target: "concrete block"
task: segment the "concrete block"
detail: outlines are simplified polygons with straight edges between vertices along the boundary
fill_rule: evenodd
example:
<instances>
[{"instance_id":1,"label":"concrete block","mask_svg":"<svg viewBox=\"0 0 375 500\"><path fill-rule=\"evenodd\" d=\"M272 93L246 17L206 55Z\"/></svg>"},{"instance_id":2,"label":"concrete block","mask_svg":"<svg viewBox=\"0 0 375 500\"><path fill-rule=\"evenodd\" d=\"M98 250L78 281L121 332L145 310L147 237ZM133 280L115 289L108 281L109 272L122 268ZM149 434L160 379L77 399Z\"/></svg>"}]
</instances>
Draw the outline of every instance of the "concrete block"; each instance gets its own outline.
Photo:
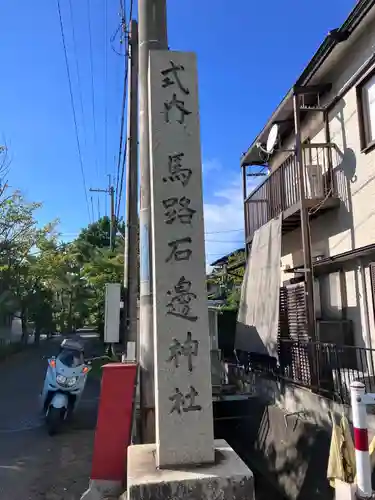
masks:
<instances>
[{"instance_id":1,"label":"concrete block","mask_svg":"<svg viewBox=\"0 0 375 500\"><path fill-rule=\"evenodd\" d=\"M202 167L200 141L196 55L192 53L156 50L150 52L149 88L151 150L151 192L153 263L154 319L156 461L158 466L165 467L172 465L213 462L214 458L209 326L206 284L202 183Z\"/></svg>"},{"instance_id":2,"label":"concrete block","mask_svg":"<svg viewBox=\"0 0 375 500\"><path fill-rule=\"evenodd\" d=\"M157 469L155 460L156 444L138 445L129 447L128 456L127 500L176 500L180 499L189 500L254 500L254 479L251 471L224 440L216 440L215 445L215 464L187 467L178 467L171 469Z\"/></svg>"}]
</instances>

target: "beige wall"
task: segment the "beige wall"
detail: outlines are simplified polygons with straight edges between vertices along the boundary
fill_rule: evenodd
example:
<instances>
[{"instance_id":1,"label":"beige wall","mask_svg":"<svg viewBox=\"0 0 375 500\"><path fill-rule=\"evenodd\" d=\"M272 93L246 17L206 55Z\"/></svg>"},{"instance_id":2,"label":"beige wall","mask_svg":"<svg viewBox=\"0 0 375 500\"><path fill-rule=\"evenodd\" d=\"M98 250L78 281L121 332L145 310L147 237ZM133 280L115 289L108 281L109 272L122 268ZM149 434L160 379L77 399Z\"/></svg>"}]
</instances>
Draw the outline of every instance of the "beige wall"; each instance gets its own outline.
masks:
<instances>
[{"instance_id":1,"label":"beige wall","mask_svg":"<svg viewBox=\"0 0 375 500\"><path fill-rule=\"evenodd\" d=\"M361 153L360 146L358 113L355 87L347 92L342 99L330 113L329 121L331 140L337 147L337 154L335 164L335 176L341 201L340 207L319 217L311 222L311 232L313 255L321 254L331 256L370 244L375 242L375 150L367 154ZM354 322L356 339L359 345L369 345L368 337L371 336L371 344L375 349L375 329L369 272L366 268L365 289L358 263L353 263L352 269L345 272L341 280L341 287L345 284L347 317ZM332 91L326 100L330 101L375 51L375 21L371 21L361 34L351 41L351 46L342 57L332 72L330 78L324 79L333 83ZM292 267L303 264L300 229L283 236L282 249L282 280L290 279L290 275L283 273L284 268L288 265ZM321 296L324 301L323 310L332 312L332 317L340 317L342 305L338 296L340 286L337 275L321 279ZM318 114L302 126L302 138L310 137L312 143L325 142L322 113ZM275 168L283 161L286 153L280 153L273 158L271 166ZM283 147L293 147L292 137ZM366 319L366 312L369 312L369 320Z\"/></svg>"}]
</instances>

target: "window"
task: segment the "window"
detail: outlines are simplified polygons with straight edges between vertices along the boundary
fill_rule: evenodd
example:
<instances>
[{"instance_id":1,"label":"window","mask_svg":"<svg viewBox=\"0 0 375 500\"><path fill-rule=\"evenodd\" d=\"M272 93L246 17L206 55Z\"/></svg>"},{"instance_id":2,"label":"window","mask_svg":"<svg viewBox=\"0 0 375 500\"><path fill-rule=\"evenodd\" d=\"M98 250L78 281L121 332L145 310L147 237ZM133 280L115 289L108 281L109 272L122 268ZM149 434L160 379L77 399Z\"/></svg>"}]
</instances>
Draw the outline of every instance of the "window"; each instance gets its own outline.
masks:
<instances>
[{"instance_id":1,"label":"window","mask_svg":"<svg viewBox=\"0 0 375 500\"><path fill-rule=\"evenodd\" d=\"M375 146L375 75L373 72L369 77L365 79L363 83L357 87L357 98L359 118L360 142L362 151L370 147Z\"/></svg>"}]
</instances>

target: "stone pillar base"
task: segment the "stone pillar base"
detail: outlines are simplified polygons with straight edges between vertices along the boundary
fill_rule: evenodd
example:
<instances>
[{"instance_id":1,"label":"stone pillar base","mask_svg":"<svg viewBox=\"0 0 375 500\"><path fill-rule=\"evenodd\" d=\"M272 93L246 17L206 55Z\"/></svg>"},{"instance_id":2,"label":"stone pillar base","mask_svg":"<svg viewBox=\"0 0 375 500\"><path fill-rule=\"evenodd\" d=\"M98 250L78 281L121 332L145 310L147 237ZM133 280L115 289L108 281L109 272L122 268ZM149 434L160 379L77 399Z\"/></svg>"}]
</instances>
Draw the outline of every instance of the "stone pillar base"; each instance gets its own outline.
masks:
<instances>
[{"instance_id":1,"label":"stone pillar base","mask_svg":"<svg viewBox=\"0 0 375 500\"><path fill-rule=\"evenodd\" d=\"M98 480L90 480L89 486L88 490L85 491L81 497L81 500L102 500L108 498L118 498L123 490L123 486L122 482L118 481Z\"/></svg>"},{"instance_id":2,"label":"stone pillar base","mask_svg":"<svg viewBox=\"0 0 375 500\"><path fill-rule=\"evenodd\" d=\"M128 448L127 495L127 500L142 500L149 499L156 500L177 499L202 500L216 498L224 500L254 500L254 479L251 471L224 440L215 440L215 464L187 467L180 467L158 470L155 466L155 444L133 445Z\"/></svg>"}]
</instances>

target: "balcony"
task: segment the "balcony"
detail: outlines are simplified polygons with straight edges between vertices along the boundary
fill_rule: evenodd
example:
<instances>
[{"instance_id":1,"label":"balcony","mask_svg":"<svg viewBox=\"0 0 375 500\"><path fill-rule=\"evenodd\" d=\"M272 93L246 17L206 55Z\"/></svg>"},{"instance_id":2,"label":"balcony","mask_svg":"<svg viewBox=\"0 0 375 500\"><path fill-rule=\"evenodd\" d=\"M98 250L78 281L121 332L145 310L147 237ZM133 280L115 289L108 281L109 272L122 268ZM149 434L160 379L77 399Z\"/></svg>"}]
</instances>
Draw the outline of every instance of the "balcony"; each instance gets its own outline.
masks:
<instances>
[{"instance_id":1,"label":"balcony","mask_svg":"<svg viewBox=\"0 0 375 500\"><path fill-rule=\"evenodd\" d=\"M255 231L272 219L281 214L283 219L282 228L283 233L296 229L300 224L300 196L298 166L294 152L258 186L248 197L245 201L245 232L247 245L252 242ZM337 163L337 152L334 144L304 144L302 151L305 179L305 187L306 207L310 209L311 216L317 216L327 210L338 206L340 201L337 195L333 171Z\"/></svg>"}]
</instances>

